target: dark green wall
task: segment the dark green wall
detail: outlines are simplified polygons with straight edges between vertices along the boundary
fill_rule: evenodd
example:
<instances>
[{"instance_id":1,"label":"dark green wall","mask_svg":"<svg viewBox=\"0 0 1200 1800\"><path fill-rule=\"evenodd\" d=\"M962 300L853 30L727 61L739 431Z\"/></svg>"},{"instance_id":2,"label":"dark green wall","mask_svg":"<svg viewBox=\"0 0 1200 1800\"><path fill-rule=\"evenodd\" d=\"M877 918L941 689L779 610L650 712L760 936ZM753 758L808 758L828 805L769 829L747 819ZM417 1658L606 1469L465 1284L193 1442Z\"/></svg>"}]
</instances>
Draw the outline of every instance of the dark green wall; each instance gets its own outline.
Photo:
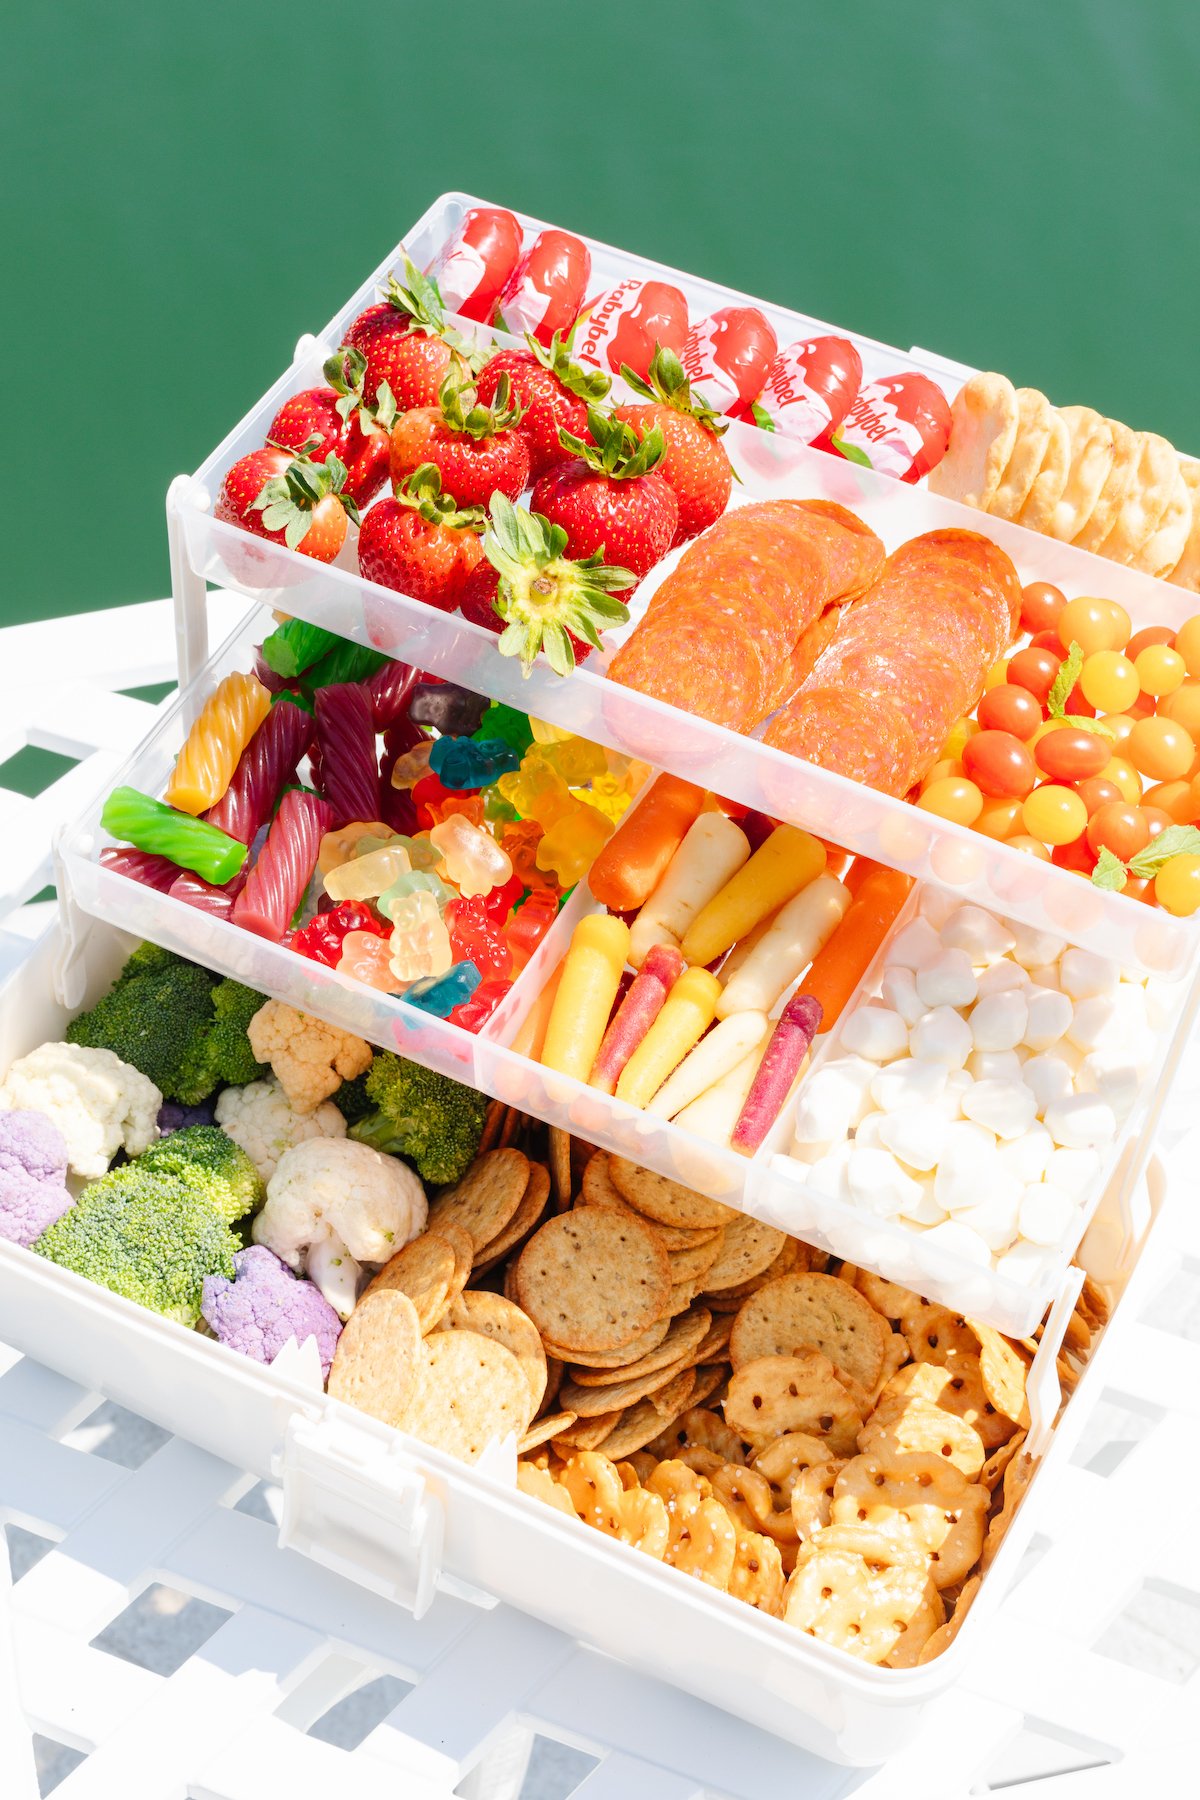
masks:
<instances>
[{"instance_id":1,"label":"dark green wall","mask_svg":"<svg viewBox=\"0 0 1200 1800\"><path fill-rule=\"evenodd\" d=\"M4 334L9 372L7 568L0 615L6 621L149 597L167 588L161 496L173 471L193 466L287 362L299 331L320 325L439 190L462 187L906 346L915 341L1200 447L1194 423L1200 12L1195 0L575 0L351 7L210 0L191 6L57 0L10 16L4 154Z\"/></svg>"}]
</instances>

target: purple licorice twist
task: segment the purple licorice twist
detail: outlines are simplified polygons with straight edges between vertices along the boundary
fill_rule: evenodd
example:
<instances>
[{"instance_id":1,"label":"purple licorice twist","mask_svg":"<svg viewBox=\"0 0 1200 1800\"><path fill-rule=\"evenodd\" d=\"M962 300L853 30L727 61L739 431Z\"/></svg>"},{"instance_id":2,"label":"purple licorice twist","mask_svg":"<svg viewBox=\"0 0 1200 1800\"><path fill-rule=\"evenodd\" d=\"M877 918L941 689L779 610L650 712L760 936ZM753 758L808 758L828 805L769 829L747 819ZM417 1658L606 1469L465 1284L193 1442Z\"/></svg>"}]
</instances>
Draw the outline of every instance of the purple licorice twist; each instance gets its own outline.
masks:
<instances>
[{"instance_id":1,"label":"purple licorice twist","mask_svg":"<svg viewBox=\"0 0 1200 1800\"><path fill-rule=\"evenodd\" d=\"M108 847L101 851L99 859L101 866L163 893L168 892L175 881L187 872L167 857L127 848Z\"/></svg>"},{"instance_id":2,"label":"purple licorice twist","mask_svg":"<svg viewBox=\"0 0 1200 1800\"><path fill-rule=\"evenodd\" d=\"M824 1009L814 997L797 993L787 1002L774 1028L731 1137L732 1148L751 1154L760 1147L777 1118L821 1024Z\"/></svg>"},{"instance_id":3,"label":"purple licorice twist","mask_svg":"<svg viewBox=\"0 0 1200 1800\"><path fill-rule=\"evenodd\" d=\"M398 661L390 660L363 684L371 704L376 732L384 732L406 716L412 691L420 679L420 671Z\"/></svg>"},{"instance_id":4,"label":"purple licorice twist","mask_svg":"<svg viewBox=\"0 0 1200 1800\"><path fill-rule=\"evenodd\" d=\"M285 793L258 858L232 908L232 922L278 943L285 936L315 867L322 837L334 824L334 809L321 797L298 789Z\"/></svg>"},{"instance_id":5,"label":"purple licorice twist","mask_svg":"<svg viewBox=\"0 0 1200 1800\"><path fill-rule=\"evenodd\" d=\"M281 791L295 777L296 770L312 739L314 725L312 716L289 700L276 701L242 753L226 793L205 815L206 820L242 843L250 844L271 813Z\"/></svg>"},{"instance_id":6,"label":"purple licorice twist","mask_svg":"<svg viewBox=\"0 0 1200 1800\"><path fill-rule=\"evenodd\" d=\"M246 880L244 872L240 872L224 887L214 885L189 871L181 871L168 890L169 896L212 916L227 919L231 918L235 901Z\"/></svg>"},{"instance_id":7,"label":"purple licorice twist","mask_svg":"<svg viewBox=\"0 0 1200 1800\"><path fill-rule=\"evenodd\" d=\"M318 689L315 698L317 739L319 748L322 792L332 808L334 823L339 826L351 821L372 822L379 818L380 786L372 706L363 684L337 683Z\"/></svg>"}]
</instances>

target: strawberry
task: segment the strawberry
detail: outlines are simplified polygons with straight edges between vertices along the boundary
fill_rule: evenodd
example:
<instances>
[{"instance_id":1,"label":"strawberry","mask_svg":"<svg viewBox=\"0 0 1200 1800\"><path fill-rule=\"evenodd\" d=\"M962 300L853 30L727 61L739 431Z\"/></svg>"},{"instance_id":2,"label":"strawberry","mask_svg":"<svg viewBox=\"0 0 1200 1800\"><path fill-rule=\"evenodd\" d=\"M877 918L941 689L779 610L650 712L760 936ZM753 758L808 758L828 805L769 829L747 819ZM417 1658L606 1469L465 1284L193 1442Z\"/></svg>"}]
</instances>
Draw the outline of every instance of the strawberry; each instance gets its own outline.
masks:
<instances>
[{"instance_id":1,"label":"strawberry","mask_svg":"<svg viewBox=\"0 0 1200 1800\"><path fill-rule=\"evenodd\" d=\"M678 505L674 491L657 471L665 449L662 432L655 425L640 440L633 428L590 407L586 416L592 443L564 431L559 441L574 459L551 468L534 486L531 509L564 529L572 557L587 557L602 552L609 562L644 576L671 547L678 518Z\"/></svg>"},{"instance_id":2,"label":"strawberry","mask_svg":"<svg viewBox=\"0 0 1200 1800\"><path fill-rule=\"evenodd\" d=\"M424 275L405 257L406 286L400 285L391 275L386 299L361 313L346 331L345 346L361 351L367 362L364 394L367 401L377 401L380 385L386 381L399 411L435 404L440 386L452 369L457 371L461 380L478 366L479 358L465 339L447 326L437 283Z\"/></svg>"},{"instance_id":3,"label":"strawberry","mask_svg":"<svg viewBox=\"0 0 1200 1800\"><path fill-rule=\"evenodd\" d=\"M315 462L307 452L313 447L310 441L294 459L287 451L272 445L241 458L227 471L215 508L215 518L239 524L252 533L325 563L334 562L345 540L347 516L359 524L359 513L354 501L343 492L347 469L335 455L328 455L324 462Z\"/></svg>"},{"instance_id":4,"label":"strawberry","mask_svg":"<svg viewBox=\"0 0 1200 1800\"><path fill-rule=\"evenodd\" d=\"M429 462L415 469L392 498L380 499L364 517L358 541L359 572L366 578L444 611L453 611L468 575L484 555L480 535L486 522L482 509L458 506L452 496L443 490L438 470Z\"/></svg>"},{"instance_id":5,"label":"strawberry","mask_svg":"<svg viewBox=\"0 0 1200 1800\"><path fill-rule=\"evenodd\" d=\"M600 645L599 628L628 621L628 608L613 595L637 585L637 577L626 569L605 566L599 554L577 561L564 557L568 534L560 527L497 494L492 499L490 525L482 543L485 559L471 572L458 603L465 617L500 634L499 650L505 655L519 655L527 674L540 650L544 650L553 669L563 676Z\"/></svg>"},{"instance_id":6,"label":"strawberry","mask_svg":"<svg viewBox=\"0 0 1200 1800\"><path fill-rule=\"evenodd\" d=\"M527 350L508 349L498 351L485 365L476 382L479 399L486 404L492 402L501 374L508 374L513 395L524 411L519 428L529 447L531 479L536 479L549 468L567 458L558 437L562 428L588 442L587 407L605 398L611 386L611 378L598 370L587 370L571 360L573 330L565 339L557 332L547 349L532 334L526 333Z\"/></svg>"},{"instance_id":7,"label":"strawberry","mask_svg":"<svg viewBox=\"0 0 1200 1800\"><path fill-rule=\"evenodd\" d=\"M657 427L667 446L658 470L678 499L678 520L672 544L679 545L708 528L723 514L730 499L733 469L719 438L728 427L698 394L693 394L684 368L674 352L661 344L656 350L645 381L625 364L620 371L628 384L645 399L645 404L626 404L616 407L615 416L634 428L639 437Z\"/></svg>"},{"instance_id":8,"label":"strawberry","mask_svg":"<svg viewBox=\"0 0 1200 1800\"><path fill-rule=\"evenodd\" d=\"M510 405L510 383L506 373L497 379L492 406L479 405L473 386L459 382L452 373L442 383L438 406L417 408L401 414L392 426L390 464L393 484L398 487L421 464L434 463L444 484L465 505L484 505L497 489L514 499L528 483L530 454L525 439L516 428L522 418L521 408Z\"/></svg>"},{"instance_id":9,"label":"strawberry","mask_svg":"<svg viewBox=\"0 0 1200 1800\"><path fill-rule=\"evenodd\" d=\"M344 492L361 507L367 506L386 481L388 471L389 431L395 416L395 403L387 381L380 382L373 405L364 400L363 387L367 364L361 351L345 347L325 362L323 370L328 386L304 390L285 401L268 431L268 442L296 452L315 438L317 445L308 452L315 461L323 461L334 453L347 469Z\"/></svg>"}]
</instances>

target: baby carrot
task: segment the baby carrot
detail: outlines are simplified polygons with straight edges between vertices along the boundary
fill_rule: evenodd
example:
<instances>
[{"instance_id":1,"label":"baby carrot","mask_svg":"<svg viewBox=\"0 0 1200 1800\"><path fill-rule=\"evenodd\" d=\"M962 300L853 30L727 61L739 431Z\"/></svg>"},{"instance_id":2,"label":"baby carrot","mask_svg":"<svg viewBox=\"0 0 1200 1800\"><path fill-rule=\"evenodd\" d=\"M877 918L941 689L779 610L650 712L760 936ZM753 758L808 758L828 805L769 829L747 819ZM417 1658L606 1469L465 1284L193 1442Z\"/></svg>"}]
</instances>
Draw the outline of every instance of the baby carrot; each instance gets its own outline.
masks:
<instances>
[{"instance_id":1,"label":"baby carrot","mask_svg":"<svg viewBox=\"0 0 1200 1800\"><path fill-rule=\"evenodd\" d=\"M599 1050L625 965L630 933L624 922L606 914L592 914L581 919L575 929L566 957L546 1032L541 1062L546 1066L586 1082Z\"/></svg>"},{"instance_id":2,"label":"baby carrot","mask_svg":"<svg viewBox=\"0 0 1200 1800\"><path fill-rule=\"evenodd\" d=\"M870 870L834 933L814 959L803 985L803 992L818 1001L822 1010L820 1031L829 1031L857 988L879 946L904 903L912 880L896 871L878 867Z\"/></svg>"},{"instance_id":3,"label":"baby carrot","mask_svg":"<svg viewBox=\"0 0 1200 1800\"><path fill-rule=\"evenodd\" d=\"M627 814L592 864L590 887L596 898L613 911L627 912L641 906L656 887L688 829L699 814L705 800L704 790L671 774L659 775L644 799Z\"/></svg>"}]
</instances>

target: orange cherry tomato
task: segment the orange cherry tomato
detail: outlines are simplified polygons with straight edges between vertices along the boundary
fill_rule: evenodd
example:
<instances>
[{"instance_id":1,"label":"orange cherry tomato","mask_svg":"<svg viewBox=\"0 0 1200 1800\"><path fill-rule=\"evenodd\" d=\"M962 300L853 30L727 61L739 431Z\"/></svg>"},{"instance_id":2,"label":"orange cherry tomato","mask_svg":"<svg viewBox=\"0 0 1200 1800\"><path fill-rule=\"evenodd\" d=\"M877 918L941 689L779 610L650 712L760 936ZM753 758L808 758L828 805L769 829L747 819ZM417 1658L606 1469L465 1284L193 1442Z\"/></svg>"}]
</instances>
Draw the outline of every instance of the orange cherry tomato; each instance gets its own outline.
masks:
<instances>
[{"instance_id":1,"label":"orange cherry tomato","mask_svg":"<svg viewBox=\"0 0 1200 1800\"><path fill-rule=\"evenodd\" d=\"M1140 807L1119 803L1111 803L1099 808L1089 821L1086 831L1088 844L1097 856L1103 847L1126 862L1150 842L1150 827Z\"/></svg>"},{"instance_id":2,"label":"orange cherry tomato","mask_svg":"<svg viewBox=\"0 0 1200 1800\"><path fill-rule=\"evenodd\" d=\"M1119 604L1105 599L1082 596L1069 601L1058 615L1057 630L1064 650L1068 649L1072 641L1079 642L1085 657L1102 650L1122 650L1129 640L1132 624L1128 614Z\"/></svg>"},{"instance_id":3,"label":"orange cherry tomato","mask_svg":"<svg viewBox=\"0 0 1200 1800\"><path fill-rule=\"evenodd\" d=\"M1011 683L1026 688L1041 703L1045 703L1063 660L1063 655L1046 648L1029 647L1016 653L1008 663L1008 678Z\"/></svg>"},{"instance_id":4,"label":"orange cherry tomato","mask_svg":"<svg viewBox=\"0 0 1200 1800\"><path fill-rule=\"evenodd\" d=\"M1045 844L1028 835L1019 834L1005 840L1011 847L1036 858L1047 862L1051 861L1051 851Z\"/></svg>"},{"instance_id":5,"label":"orange cherry tomato","mask_svg":"<svg viewBox=\"0 0 1200 1800\"><path fill-rule=\"evenodd\" d=\"M1167 718L1155 716L1137 720L1130 734L1126 748L1128 758L1142 775L1154 782L1181 779L1188 773L1196 753L1196 745L1182 726Z\"/></svg>"},{"instance_id":6,"label":"orange cherry tomato","mask_svg":"<svg viewBox=\"0 0 1200 1800\"><path fill-rule=\"evenodd\" d=\"M977 716L981 730L1006 732L1027 743L1043 720L1042 707L1027 688L1007 683L984 693L977 708Z\"/></svg>"},{"instance_id":7,"label":"orange cherry tomato","mask_svg":"<svg viewBox=\"0 0 1200 1800\"><path fill-rule=\"evenodd\" d=\"M1155 645L1174 646L1175 633L1167 627L1151 626L1140 629L1130 639L1123 653L1133 662L1144 648Z\"/></svg>"},{"instance_id":8,"label":"orange cherry tomato","mask_svg":"<svg viewBox=\"0 0 1200 1800\"><path fill-rule=\"evenodd\" d=\"M1066 602L1064 594L1051 583L1035 582L1026 585L1022 591L1020 614L1021 628L1025 631L1035 633L1053 628Z\"/></svg>"},{"instance_id":9,"label":"orange cherry tomato","mask_svg":"<svg viewBox=\"0 0 1200 1800\"><path fill-rule=\"evenodd\" d=\"M1030 647L1037 648L1046 648L1061 656L1061 648L1057 631L1051 629L1037 632L1030 638Z\"/></svg>"},{"instance_id":10,"label":"orange cherry tomato","mask_svg":"<svg viewBox=\"0 0 1200 1800\"><path fill-rule=\"evenodd\" d=\"M1166 810L1154 805L1148 805L1143 801L1140 810L1149 828L1151 843L1163 831L1175 823L1170 814Z\"/></svg>"},{"instance_id":11,"label":"orange cherry tomato","mask_svg":"<svg viewBox=\"0 0 1200 1800\"><path fill-rule=\"evenodd\" d=\"M986 798L981 812L974 825L975 830L996 840L1002 841L1021 831L1023 801L1020 797L1010 798Z\"/></svg>"},{"instance_id":12,"label":"orange cherry tomato","mask_svg":"<svg viewBox=\"0 0 1200 1800\"><path fill-rule=\"evenodd\" d=\"M1037 779L1037 769L1029 749L1016 737L1005 731L984 730L968 740L963 751L964 774L988 797L1023 797L1032 791Z\"/></svg>"},{"instance_id":13,"label":"orange cherry tomato","mask_svg":"<svg viewBox=\"0 0 1200 1800\"><path fill-rule=\"evenodd\" d=\"M1100 774L1110 760L1111 748L1108 742L1098 734L1075 728L1067 728L1047 733L1034 748L1034 756L1039 768L1055 781L1073 782Z\"/></svg>"},{"instance_id":14,"label":"orange cherry tomato","mask_svg":"<svg viewBox=\"0 0 1200 1800\"><path fill-rule=\"evenodd\" d=\"M1086 778L1076 783L1076 791L1085 804L1089 820L1103 804L1123 804L1123 795L1115 783L1100 775Z\"/></svg>"},{"instance_id":15,"label":"orange cherry tomato","mask_svg":"<svg viewBox=\"0 0 1200 1800\"><path fill-rule=\"evenodd\" d=\"M1104 778L1117 786L1126 804L1134 806L1140 803L1143 787L1141 776L1128 758L1122 755L1114 755L1102 772Z\"/></svg>"},{"instance_id":16,"label":"orange cherry tomato","mask_svg":"<svg viewBox=\"0 0 1200 1800\"><path fill-rule=\"evenodd\" d=\"M1179 824L1193 824L1197 815L1190 781L1182 779L1177 781L1159 783L1147 789L1144 795L1142 804L1146 807L1160 809L1168 814L1173 822Z\"/></svg>"},{"instance_id":17,"label":"orange cherry tomato","mask_svg":"<svg viewBox=\"0 0 1200 1800\"><path fill-rule=\"evenodd\" d=\"M1158 708L1159 715L1169 718L1184 728L1194 740L1200 741L1200 681L1189 679L1160 701Z\"/></svg>"}]
</instances>

